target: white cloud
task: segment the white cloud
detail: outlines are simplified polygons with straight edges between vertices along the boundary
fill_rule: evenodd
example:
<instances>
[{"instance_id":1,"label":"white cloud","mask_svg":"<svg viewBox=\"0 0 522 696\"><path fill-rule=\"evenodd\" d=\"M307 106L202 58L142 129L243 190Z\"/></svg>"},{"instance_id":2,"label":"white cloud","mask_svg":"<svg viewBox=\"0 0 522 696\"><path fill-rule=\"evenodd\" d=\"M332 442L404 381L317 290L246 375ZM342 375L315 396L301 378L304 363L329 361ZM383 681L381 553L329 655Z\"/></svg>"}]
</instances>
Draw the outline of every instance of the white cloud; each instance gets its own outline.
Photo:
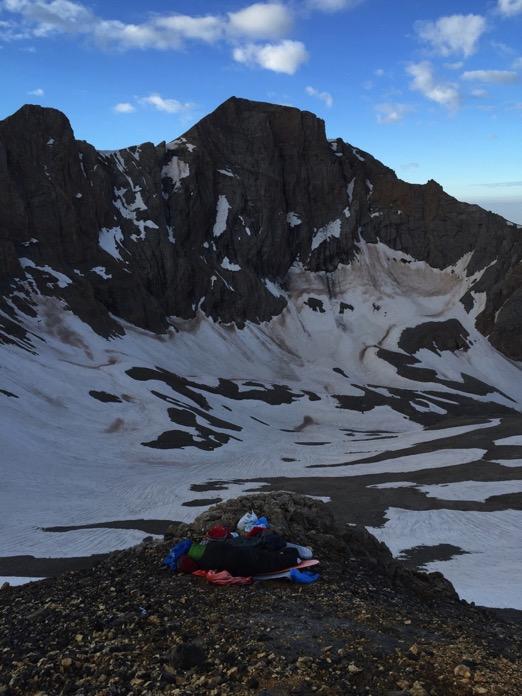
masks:
<instances>
[{"instance_id":1,"label":"white cloud","mask_svg":"<svg viewBox=\"0 0 522 696\"><path fill-rule=\"evenodd\" d=\"M4 0L3 6L6 10L20 15L35 37L45 37L52 33L88 34L96 41L114 48L127 49L134 48L177 49L182 47L184 41L191 40L214 42L223 37L227 18L209 15L200 17L176 14L154 16L151 20L139 24L125 23L116 19L105 20L97 16L82 4L66 0Z\"/></svg>"},{"instance_id":2,"label":"white cloud","mask_svg":"<svg viewBox=\"0 0 522 696\"><path fill-rule=\"evenodd\" d=\"M239 11L228 13L230 32L234 35L239 35L251 39L277 39L281 38L291 30L293 23L293 18L289 9L285 6L279 3L255 3Z\"/></svg>"},{"instance_id":3,"label":"white cloud","mask_svg":"<svg viewBox=\"0 0 522 696\"><path fill-rule=\"evenodd\" d=\"M376 105L375 110L377 114L377 121L381 124L391 124L400 122L412 108L407 105L399 103L383 103Z\"/></svg>"},{"instance_id":4,"label":"white cloud","mask_svg":"<svg viewBox=\"0 0 522 696\"><path fill-rule=\"evenodd\" d=\"M522 0L498 0L498 11L505 16L513 16L522 13Z\"/></svg>"},{"instance_id":5,"label":"white cloud","mask_svg":"<svg viewBox=\"0 0 522 696\"><path fill-rule=\"evenodd\" d=\"M475 70L464 72L461 76L463 80L470 81L475 81L487 83L506 84L514 83L518 81L518 76L517 72L508 70Z\"/></svg>"},{"instance_id":6,"label":"white cloud","mask_svg":"<svg viewBox=\"0 0 522 696\"><path fill-rule=\"evenodd\" d=\"M4 0L4 9L20 15L32 26L33 35L43 37L53 32L90 34L97 42L122 49L139 48L155 48L160 50L179 49L188 40L212 43L228 38L261 39L280 39L291 29L293 21L291 11L282 3L255 3L237 12L221 15L194 16L181 14L157 15L142 23L126 23L116 19L101 19L82 4L66 0Z\"/></svg>"},{"instance_id":7,"label":"white cloud","mask_svg":"<svg viewBox=\"0 0 522 696\"><path fill-rule=\"evenodd\" d=\"M11 40L36 36L41 38L54 33L83 34L98 44L109 49L122 50L138 49L145 50L180 50L189 40L211 44L223 41L235 46L233 56L236 61L287 74L294 74L301 64L309 58L303 42L285 39L275 43L258 44L257 40L280 40L292 29L293 13L283 2L256 2L236 12L218 15L194 16L179 14L154 15L147 21L140 23L126 23L117 19L102 19L81 3L70 0L4 0L0 0L0 7L20 17L15 29L12 23L4 27L0 23L0 38ZM249 41L244 45L237 45L242 41Z\"/></svg>"},{"instance_id":8,"label":"white cloud","mask_svg":"<svg viewBox=\"0 0 522 696\"><path fill-rule=\"evenodd\" d=\"M29 22L36 25L33 31L33 35L41 37L46 36L54 32L77 33L85 33L89 31L96 19L92 12L81 4L65 0L4 0L3 7L7 11L20 14Z\"/></svg>"},{"instance_id":9,"label":"white cloud","mask_svg":"<svg viewBox=\"0 0 522 696\"><path fill-rule=\"evenodd\" d=\"M125 24L116 20L108 20L106 21L99 21L93 29L92 34L95 41L103 46L110 48L127 49L146 49L152 47L156 49L161 50L176 48L181 48L183 40L178 34L158 31L152 26L145 24L141 25Z\"/></svg>"},{"instance_id":10,"label":"white cloud","mask_svg":"<svg viewBox=\"0 0 522 696\"><path fill-rule=\"evenodd\" d=\"M111 48L115 46L123 50L132 48L165 50L180 49L187 40L200 41L207 43L215 43L224 36L224 25L220 18L211 16L197 17L182 15L156 17L148 23L138 24L126 24L117 20L99 20L92 30L92 34L96 41Z\"/></svg>"},{"instance_id":11,"label":"white cloud","mask_svg":"<svg viewBox=\"0 0 522 696\"><path fill-rule=\"evenodd\" d=\"M254 44L248 44L244 46L235 48L233 52L233 58L237 62L252 66L258 66L275 72L293 75L299 68L302 64L308 60L309 55L303 43L298 41L285 40L277 44L266 44L262 45Z\"/></svg>"},{"instance_id":12,"label":"white cloud","mask_svg":"<svg viewBox=\"0 0 522 696\"><path fill-rule=\"evenodd\" d=\"M165 99L159 93L155 93L141 99L139 100L141 104L153 106L158 111L169 113L179 113L189 111L193 108L194 105L190 103L184 103L174 99Z\"/></svg>"},{"instance_id":13,"label":"white cloud","mask_svg":"<svg viewBox=\"0 0 522 696\"><path fill-rule=\"evenodd\" d=\"M113 108L113 110L117 113L125 114L132 113L136 110L134 106L131 103L127 102L123 102L116 104Z\"/></svg>"},{"instance_id":14,"label":"white cloud","mask_svg":"<svg viewBox=\"0 0 522 696\"><path fill-rule=\"evenodd\" d=\"M317 90L317 89L311 86L306 86L305 90L308 95L315 97L324 102L330 109L333 105L333 97L329 92Z\"/></svg>"},{"instance_id":15,"label":"white cloud","mask_svg":"<svg viewBox=\"0 0 522 696\"><path fill-rule=\"evenodd\" d=\"M44 96L45 93L43 89L41 88L37 88L28 92L28 95L33 96L40 97Z\"/></svg>"},{"instance_id":16,"label":"white cloud","mask_svg":"<svg viewBox=\"0 0 522 696\"><path fill-rule=\"evenodd\" d=\"M428 99L446 107L452 110L458 107L460 99L458 88L453 83L444 83L437 80L434 75L431 63L427 61L410 64L407 68L407 73L413 77L411 85L411 89L418 91Z\"/></svg>"},{"instance_id":17,"label":"white cloud","mask_svg":"<svg viewBox=\"0 0 522 696\"><path fill-rule=\"evenodd\" d=\"M309 8L325 12L335 12L354 7L364 1L362 0L308 0L307 4Z\"/></svg>"},{"instance_id":18,"label":"white cloud","mask_svg":"<svg viewBox=\"0 0 522 696\"><path fill-rule=\"evenodd\" d=\"M209 43L213 43L222 37L224 32L223 21L218 17L210 15L199 17L194 17L187 15L169 15L171 16L158 17L154 19L152 26L157 30L176 35L181 39L185 39L198 40Z\"/></svg>"},{"instance_id":19,"label":"white cloud","mask_svg":"<svg viewBox=\"0 0 522 696\"><path fill-rule=\"evenodd\" d=\"M461 54L465 57L472 55L476 50L479 41L487 26L485 18L480 15L468 14L470 15L454 15L442 17L435 21L420 21L416 23L415 29L420 39L428 43L436 53L445 56L456 54Z\"/></svg>"}]
</instances>

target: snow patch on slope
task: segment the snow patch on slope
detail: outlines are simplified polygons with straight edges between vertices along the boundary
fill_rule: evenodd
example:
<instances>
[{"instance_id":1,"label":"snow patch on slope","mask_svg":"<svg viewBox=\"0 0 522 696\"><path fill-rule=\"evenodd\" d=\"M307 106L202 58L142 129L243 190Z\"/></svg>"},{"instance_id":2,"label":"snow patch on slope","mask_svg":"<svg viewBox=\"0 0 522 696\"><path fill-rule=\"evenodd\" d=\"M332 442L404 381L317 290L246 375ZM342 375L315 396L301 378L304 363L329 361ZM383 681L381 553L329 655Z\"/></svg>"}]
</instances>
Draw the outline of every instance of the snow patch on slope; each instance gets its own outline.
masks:
<instances>
[{"instance_id":1,"label":"snow patch on slope","mask_svg":"<svg viewBox=\"0 0 522 696\"><path fill-rule=\"evenodd\" d=\"M168 164L163 167L161 174L161 178L170 178L173 184L174 191L178 192L181 188L181 180L190 176L190 165L173 154ZM167 197L165 193L163 197Z\"/></svg>"},{"instance_id":2,"label":"snow patch on slope","mask_svg":"<svg viewBox=\"0 0 522 696\"><path fill-rule=\"evenodd\" d=\"M225 195L220 195L216 207L216 218L215 223L213 229L213 237L219 237L225 232L227 227L228 213L231 207Z\"/></svg>"},{"instance_id":3,"label":"snow patch on slope","mask_svg":"<svg viewBox=\"0 0 522 696\"><path fill-rule=\"evenodd\" d=\"M230 261L228 257L224 257L221 263L221 267L227 270L236 272L241 270L241 267L237 264L234 263Z\"/></svg>"},{"instance_id":4,"label":"snow patch on slope","mask_svg":"<svg viewBox=\"0 0 522 696\"><path fill-rule=\"evenodd\" d=\"M119 261L123 262L120 252L123 248L123 234L120 226L110 228L102 228L99 233L99 237L98 242L100 247L114 258Z\"/></svg>"},{"instance_id":5,"label":"snow patch on slope","mask_svg":"<svg viewBox=\"0 0 522 696\"><path fill-rule=\"evenodd\" d=\"M68 276L54 269L47 265L41 266L36 265L33 261L27 258L20 258L19 261L23 269L35 269L47 273L55 278L54 284L56 284L62 289L72 284L72 280Z\"/></svg>"},{"instance_id":6,"label":"snow patch on slope","mask_svg":"<svg viewBox=\"0 0 522 696\"><path fill-rule=\"evenodd\" d=\"M293 228L302 224L302 221L298 214L294 212L289 212L287 215L287 222L290 227Z\"/></svg>"},{"instance_id":7,"label":"snow patch on slope","mask_svg":"<svg viewBox=\"0 0 522 696\"><path fill-rule=\"evenodd\" d=\"M333 238L339 238L341 235L341 220L337 219L328 223L327 225L317 230L312 239L311 251L313 251L325 242Z\"/></svg>"}]
</instances>

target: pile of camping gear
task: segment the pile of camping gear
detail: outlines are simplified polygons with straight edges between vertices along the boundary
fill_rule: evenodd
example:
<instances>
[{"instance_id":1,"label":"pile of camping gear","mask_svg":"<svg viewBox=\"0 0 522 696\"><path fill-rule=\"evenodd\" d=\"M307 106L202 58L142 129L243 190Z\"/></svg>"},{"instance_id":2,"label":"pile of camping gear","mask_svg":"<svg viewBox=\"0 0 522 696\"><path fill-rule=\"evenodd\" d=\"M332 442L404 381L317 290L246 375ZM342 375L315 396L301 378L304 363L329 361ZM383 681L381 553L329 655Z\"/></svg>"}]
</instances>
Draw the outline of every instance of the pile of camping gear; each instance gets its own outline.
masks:
<instances>
[{"instance_id":1,"label":"pile of camping gear","mask_svg":"<svg viewBox=\"0 0 522 696\"><path fill-rule=\"evenodd\" d=\"M190 539L183 539L174 546L163 560L164 565L176 572L188 573L205 578L208 582L218 585L243 585L262 580L284 579L301 584L310 584L319 579L319 575L310 569L318 565L319 561L313 558L313 553L311 548L289 542L270 528L269 520L264 516L259 517L252 511L243 515L239 520L235 529L219 524L212 526L201 541L197 543Z\"/></svg>"}]
</instances>

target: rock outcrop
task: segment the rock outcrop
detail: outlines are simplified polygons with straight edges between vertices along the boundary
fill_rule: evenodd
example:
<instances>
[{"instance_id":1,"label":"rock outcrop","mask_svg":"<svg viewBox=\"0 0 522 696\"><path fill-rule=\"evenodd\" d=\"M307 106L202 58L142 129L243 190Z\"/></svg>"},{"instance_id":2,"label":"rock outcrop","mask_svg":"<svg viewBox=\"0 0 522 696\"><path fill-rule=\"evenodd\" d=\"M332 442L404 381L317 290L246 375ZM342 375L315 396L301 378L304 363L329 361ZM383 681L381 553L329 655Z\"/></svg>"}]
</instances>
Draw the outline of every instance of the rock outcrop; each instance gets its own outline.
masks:
<instances>
[{"instance_id":1,"label":"rock outcrop","mask_svg":"<svg viewBox=\"0 0 522 696\"><path fill-rule=\"evenodd\" d=\"M234 528L245 511L253 510L268 517L274 530L295 543L312 546L318 556L342 563L349 558L361 560L375 568L376 575L387 577L394 585L403 587L422 597L436 597L454 601L458 597L451 583L440 573L424 573L411 570L395 559L386 545L380 542L362 526L351 526L338 523L328 505L312 498L294 493L272 492L241 496L215 505L197 517L191 525L181 524L171 526L166 535L167 541L184 537L201 538L214 524L222 524Z\"/></svg>"},{"instance_id":2,"label":"rock outcrop","mask_svg":"<svg viewBox=\"0 0 522 696\"><path fill-rule=\"evenodd\" d=\"M0 123L0 292L4 297L0 306L0 339L30 342L15 312L35 313L26 279L43 295L57 296L100 334L108 336L125 332L118 318L159 334L168 327L169 317L190 318L200 311L217 321L243 326L247 321L262 322L280 314L286 305L283 289L289 268L295 264L327 275L353 258L359 241L380 242L438 270L464 262L466 275L478 277L461 301L468 309L478 293L483 293L483 307L477 319L477 326L505 356L522 359L522 236L518 228L501 217L450 198L434 180L424 185L409 185L373 157L341 140L327 140L323 122L312 114L292 108L231 98L177 140L155 146L150 143L113 152L99 152L87 143L75 140L68 120L59 111L28 105Z\"/></svg>"},{"instance_id":3,"label":"rock outcrop","mask_svg":"<svg viewBox=\"0 0 522 696\"><path fill-rule=\"evenodd\" d=\"M468 340L469 334L456 318L440 322L427 322L414 327L405 329L402 333L399 342L399 347L407 353L413 354L424 348L433 352L448 351L467 350L469 346Z\"/></svg>"}]
</instances>

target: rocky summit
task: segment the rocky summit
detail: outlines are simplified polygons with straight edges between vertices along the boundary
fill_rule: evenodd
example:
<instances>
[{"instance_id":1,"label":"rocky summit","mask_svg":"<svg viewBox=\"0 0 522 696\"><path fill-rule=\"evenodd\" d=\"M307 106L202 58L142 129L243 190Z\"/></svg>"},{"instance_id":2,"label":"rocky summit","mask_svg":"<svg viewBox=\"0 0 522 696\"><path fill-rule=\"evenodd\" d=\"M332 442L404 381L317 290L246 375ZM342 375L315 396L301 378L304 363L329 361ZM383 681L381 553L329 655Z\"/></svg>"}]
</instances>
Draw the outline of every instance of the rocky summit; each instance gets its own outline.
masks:
<instances>
[{"instance_id":1,"label":"rocky summit","mask_svg":"<svg viewBox=\"0 0 522 696\"><path fill-rule=\"evenodd\" d=\"M167 695L171 696L249 694L261 696L372 694L376 696L513 696L519 692L522 676L520 624L459 601L451 585L438 574L427 575L405 569L382 544L360 529L337 525L326 504L301 496L282 493L244 497L211 508L189 525L176 525L169 530L166 542L148 541L131 550L114 553L94 567L19 588L0 589L0 694L12 696L68 694L78 696ZM197 537L216 521L235 524L242 513L252 507L265 510L274 521L274 528L298 542L311 544L320 560L321 581L306 587L282 581L261 582L241 587L212 587L200 578L172 573L160 564L170 545L181 537Z\"/></svg>"},{"instance_id":2,"label":"rocky summit","mask_svg":"<svg viewBox=\"0 0 522 696\"><path fill-rule=\"evenodd\" d=\"M232 98L173 141L102 152L75 137L66 116L56 110L27 105L0 123L0 410L2 478L0 489L0 582L18 583L90 566L110 552L139 544L147 533L159 538L173 523L189 524L208 508L246 493L289 491L321 499L346 531L355 525L378 538L407 569L442 573L463 600L498 609L522 609L522 598L514 580L522 569L522 230L514 223L448 196L434 180L418 186L404 182L370 154L339 139L327 138L323 120L293 108ZM126 587L125 570L114 560L78 576L76 634L110 630L107 617L138 611L145 593L162 590L143 618L132 615L136 631L166 621L159 599L177 591L187 604L190 591L204 607L208 598L263 597L265 618L272 601L330 602L326 615L341 605L342 633L352 625L351 581L338 578L351 564L335 566L332 594L326 581L302 595L294 588L218 594L191 581L168 578L160 571L155 546L146 565L137 562L139 604L126 592L113 597L110 587ZM48 597L56 613L72 611L70 580L60 579L6 593L8 598ZM49 634L50 659L78 661L76 654L63 654L60 634ZM27 652L43 659L45 619ZM111 578L104 599L89 595L102 572ZM438 684L434 674L397 675L413 689L416 681ZM18 642L28 627L20 610L14 630ZM100 610L100 627L81 624L87 605L90 619ZM298 605L288 614L294 629L303 615ZM477 623L481 614L455 605L462 614ZM458 640L456 627L441 640L448 647ZM37 663L20 683L36 684ZM452 651L452 671L467 657ZM37 688L59 694L50 680ZM18 662L24 649L7 645ZM137 678L147 684L151 662ZM426 641L430 639L433 617L427 618ZM363 637L378 629L359 627ZM94 665L84 648L83 664ZM255 645L250 655L267 652Z\"/></svg>"}]
</instances>

